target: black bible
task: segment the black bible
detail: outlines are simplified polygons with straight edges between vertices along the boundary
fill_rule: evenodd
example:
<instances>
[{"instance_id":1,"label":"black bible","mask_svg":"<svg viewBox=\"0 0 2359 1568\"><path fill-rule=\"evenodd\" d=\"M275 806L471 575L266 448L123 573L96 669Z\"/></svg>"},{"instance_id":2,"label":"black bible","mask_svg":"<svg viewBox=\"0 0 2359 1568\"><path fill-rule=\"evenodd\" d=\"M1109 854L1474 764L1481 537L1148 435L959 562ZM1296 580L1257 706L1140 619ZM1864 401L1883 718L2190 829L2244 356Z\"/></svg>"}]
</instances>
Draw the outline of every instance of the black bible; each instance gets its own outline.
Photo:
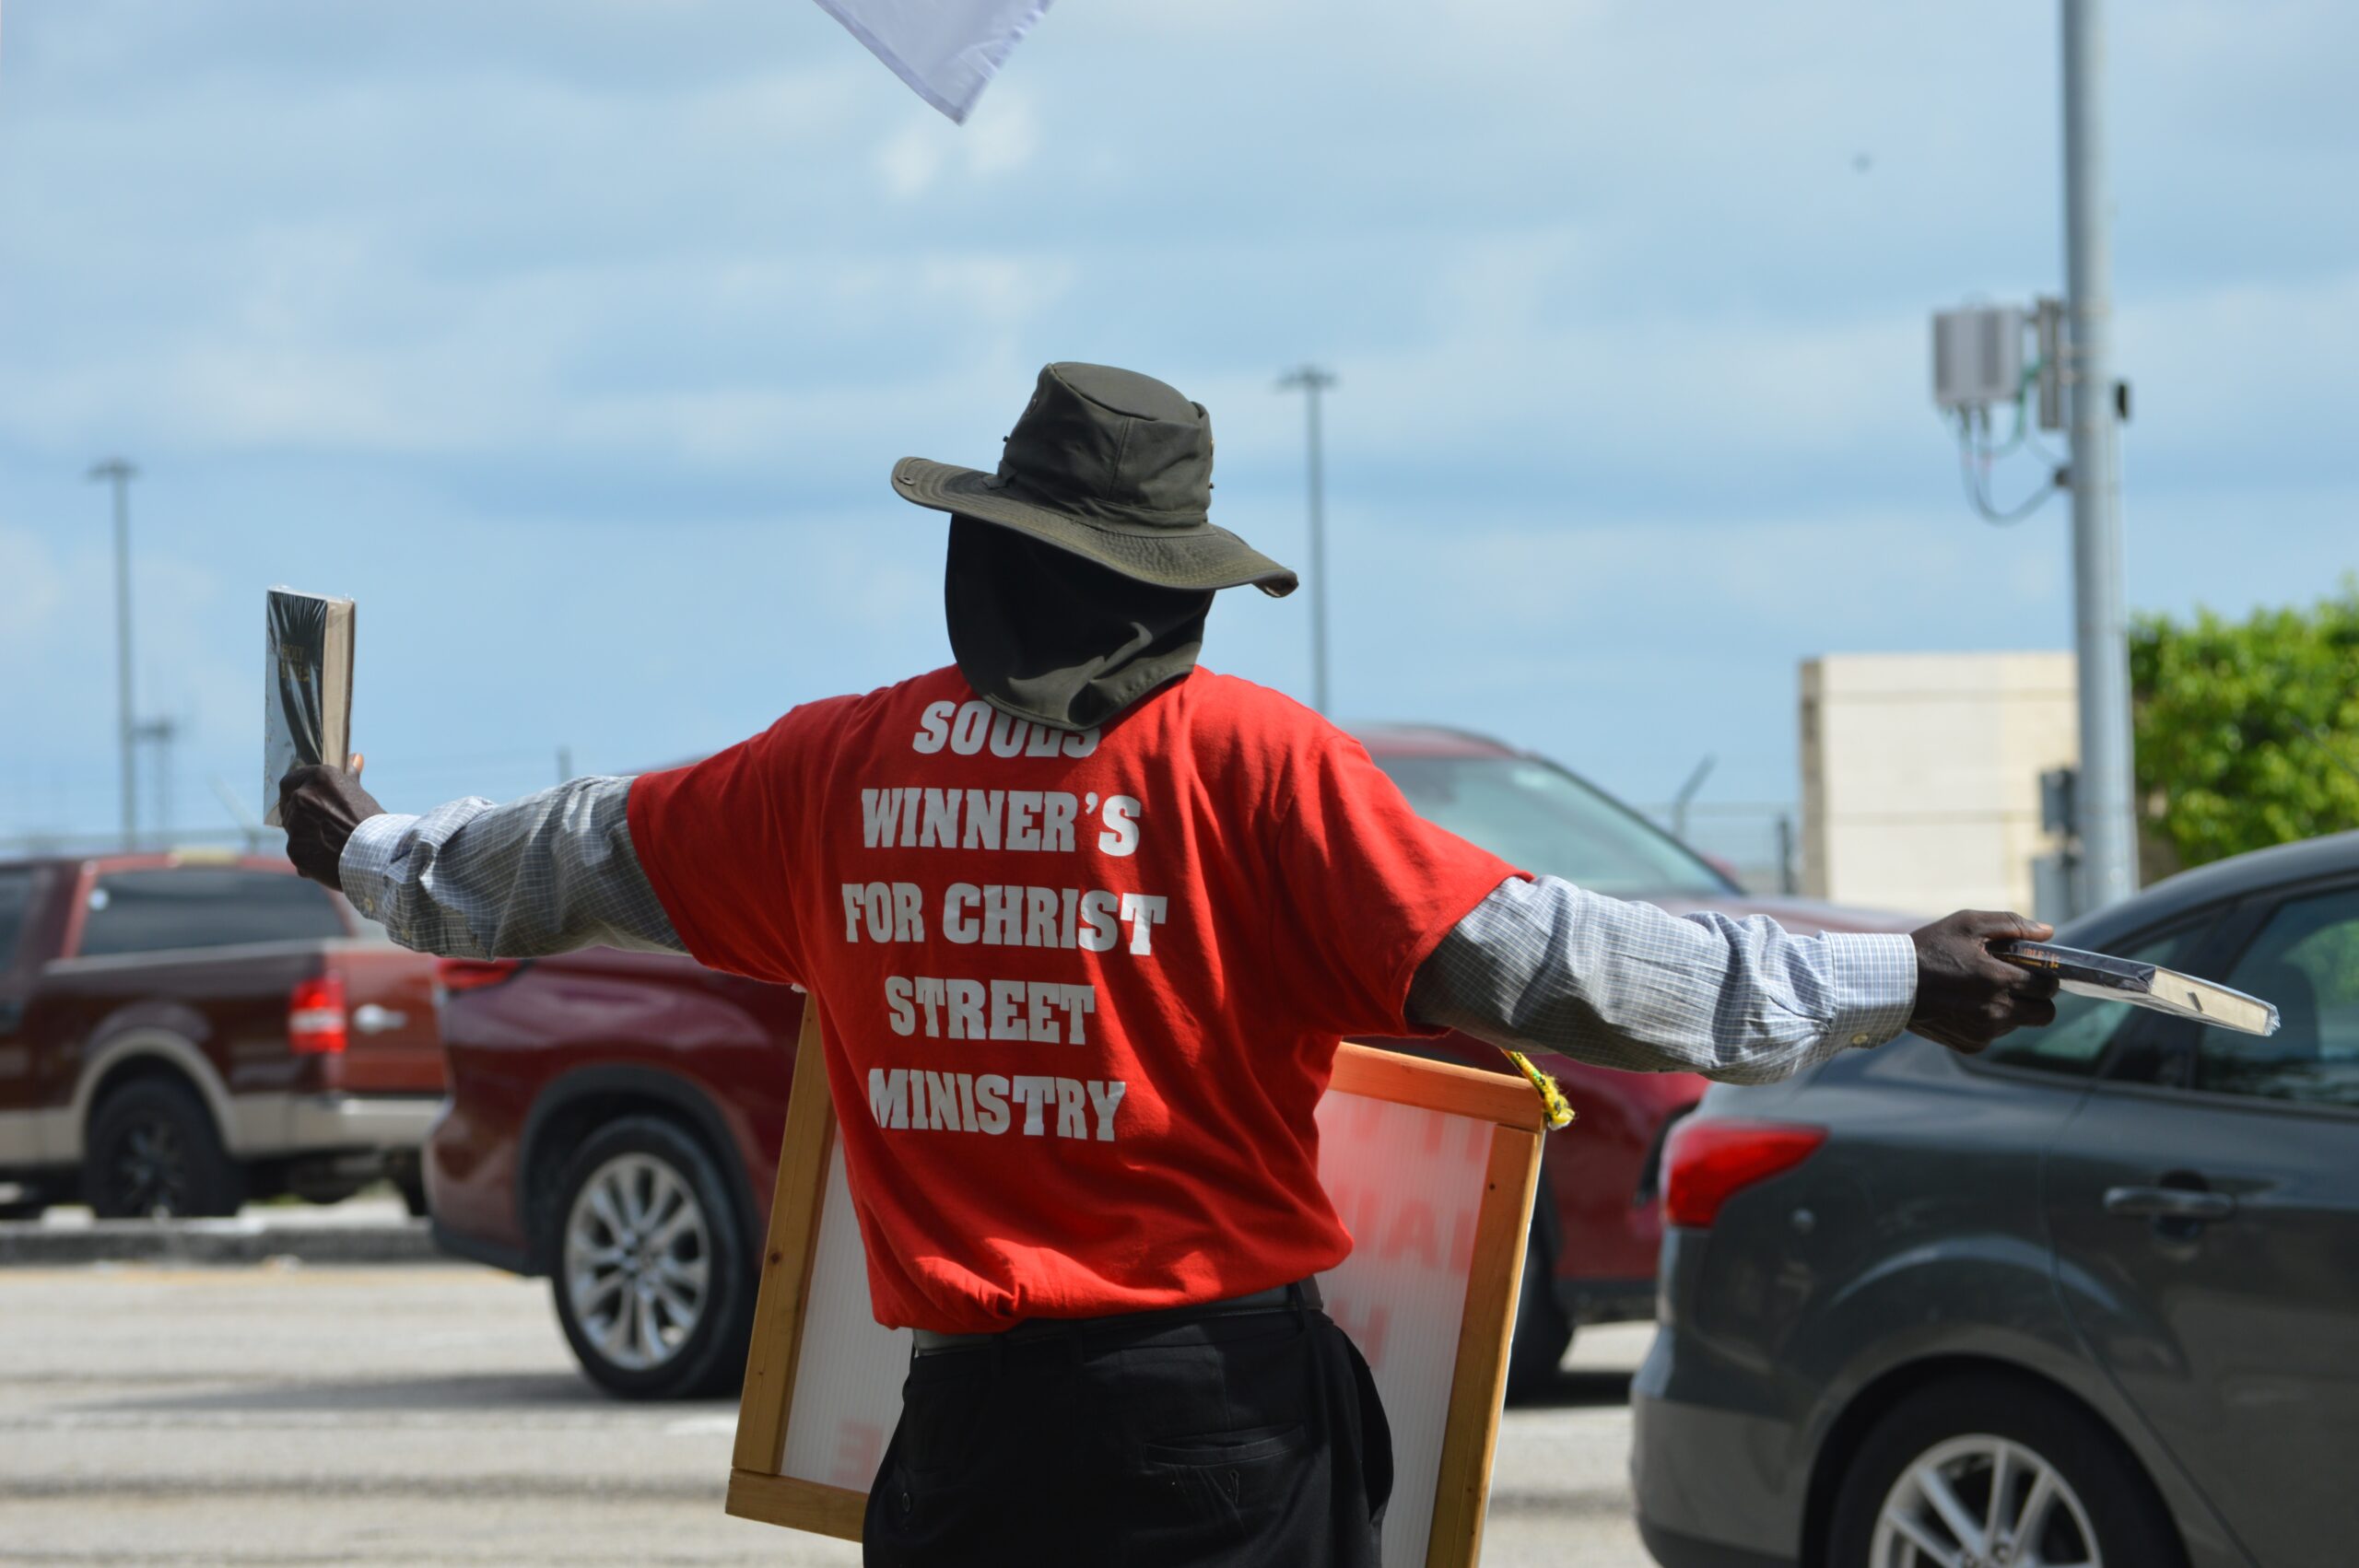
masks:
<instances>
[{"instance_id":1,"label":"black bible","mask_svg":"<svg viewBox=\"0 0 2359 1568\"><path fill-rule=\"evenodd\" d=\"M2260 1036L2274 1034L2280 1024L2275 1005L2249 995L2159 965L2042 942L2010 940L1991 943L1993 955L2022 967L2057 976L2061 989L2077 994L2129 1003Z\"/></svg>"},{"instance_id":2,"label":"black bible","mask_svg":"<svg viewBox=\"0 0 2359 1568\"><path fill-rule=\"evenodd\" d=\"M296 766L323 763L348 765L356 602L274 587L267 593L264 738L264 823L282 826L278 806L280 779Z\"/></svg>"}]
</instances>

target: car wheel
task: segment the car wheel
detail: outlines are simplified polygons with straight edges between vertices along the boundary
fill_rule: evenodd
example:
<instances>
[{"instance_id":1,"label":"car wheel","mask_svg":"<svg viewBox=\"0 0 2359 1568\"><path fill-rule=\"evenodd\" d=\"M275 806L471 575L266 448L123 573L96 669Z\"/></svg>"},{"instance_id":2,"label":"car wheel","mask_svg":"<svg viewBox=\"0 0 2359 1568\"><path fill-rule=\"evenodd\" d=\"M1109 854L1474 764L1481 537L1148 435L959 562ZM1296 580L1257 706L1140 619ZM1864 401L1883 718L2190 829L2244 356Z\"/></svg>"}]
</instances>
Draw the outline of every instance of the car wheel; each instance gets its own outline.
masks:
<instances>
[{"instance_id":1,"label":"car wheel","mask_svg":"<svg viewBox=\"0 0 2359 1568\"><path fill-rule=\"evenodd\" d=\"M2147 1476L2109 1429L2084 1410L2038 1383L2003 1375L1939 1383L1908 1398L1869 1430L1837 1497L1827 1568L2005 1568L2036 1563L2050 1568L2158 1568L2185 1562L2177 1534Z\"/></svg>"},{"instance_id":2,"label":"car wheel","mask_svg":"<svg viewBox=\"0 0 2359 1568\"><path fill-rule=\"evenodd\" d=\"M670 1121L640 1115L610 1123L584 1142L567 1164L551 1212L555 1229L545 1240L555 1303L565 1334L586 1373L601 1386L628 1398L673 1398L720 1391L742 1373L753 1294L749 1254L720 1171L698 1141Z\"/></svg>"},{"instance_id":3,"label":"car wheel","mask_svg":"<svg viewBox=\"0 0 2359 1568\"><path fill-rule=\"evenodd\" d=\"M1555 1293L1553 1252L1543 1228L1535 1216L1528 1237L1508 1356L1505 1398L1512 1403L1532 1399L1555 1385L1574 1329Z\"/></svg>"},{"instance_id":4,"label":"car wheel","mask_svg":"<svg viewBox=\"0 0 2359 1568\"><path fill-rule=\"evenodd\" d=\"M132 1082L108 1094L92 1117L83 1173L84 1199L101 1219L205 1217L233 1215L245 1199L244 1172L228 1156L205 1104L188 1088L171 1082L151 1079Z\"/></svg>"}]
</instances>

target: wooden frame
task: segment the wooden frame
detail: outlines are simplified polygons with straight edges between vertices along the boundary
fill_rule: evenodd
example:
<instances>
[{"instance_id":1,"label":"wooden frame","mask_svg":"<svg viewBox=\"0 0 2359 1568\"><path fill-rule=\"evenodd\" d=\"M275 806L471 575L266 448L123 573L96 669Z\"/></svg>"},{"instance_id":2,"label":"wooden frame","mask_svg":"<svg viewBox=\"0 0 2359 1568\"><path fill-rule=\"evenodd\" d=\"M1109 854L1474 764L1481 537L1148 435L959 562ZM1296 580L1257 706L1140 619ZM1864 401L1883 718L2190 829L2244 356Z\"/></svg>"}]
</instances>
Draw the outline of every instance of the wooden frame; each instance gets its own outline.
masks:
<instances>
[{"instance_id":1,"label":"wooden frame","mask_svg":"<svg viewBox=\"0 0 2359 1568\"><path fill-rule=\"evenodd\" d=\"M1425 1568L1473 1568L1477 1562L1529 1221L1537 1184L1544 1116L1537 1096L1521 1080L1347 1043L1339 1049L1330 1085L1334 1091L1489 1121L1493 1126L1447 1413ZM731 1515L851 1540L861 1539L867 1493L780 1474L835 1126L816 1007L806 1001L759 1285L726 1504Z\"/></svg>"}]
</instances>

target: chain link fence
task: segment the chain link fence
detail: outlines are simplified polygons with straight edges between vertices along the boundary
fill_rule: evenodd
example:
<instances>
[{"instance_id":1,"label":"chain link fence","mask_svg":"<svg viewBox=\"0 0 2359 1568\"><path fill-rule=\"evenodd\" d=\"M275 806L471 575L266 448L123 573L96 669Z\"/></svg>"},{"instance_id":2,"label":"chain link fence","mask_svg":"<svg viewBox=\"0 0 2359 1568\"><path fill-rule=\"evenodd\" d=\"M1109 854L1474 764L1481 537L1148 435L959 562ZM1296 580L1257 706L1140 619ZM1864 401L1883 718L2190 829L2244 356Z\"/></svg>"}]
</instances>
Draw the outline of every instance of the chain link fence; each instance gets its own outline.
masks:
<instances>
[{"instance_id":1,"label":"chain link fence","mask_svg":"<svg viewBox=\"0 0 2359 1568\"><path fill-rule=\"evenodd\" d=\"M1668 803L1640 807L1651 820L1731 874L1747 892L1761 895L1795 895L1800 892L1801 860L1798 809L1790 804L1766 802L1690 802L1683 811Z\"/></svg>"},{"instance_id":2,"label":"chain link fence","mask_svg":"<svg viewBox=\"0 0 2359 1568\"><path fill-rule=\"evenodd\" d=\"M162 852L180 849L197 849L283 856L286 837L280 829L265 827L251 833L233 827L160 831L143 835L138 852ZM34 832L0 836L0 860L57 856L71 857L113 855L124 848L120 831L97 832Z\"/></svg>"}]
</instances>

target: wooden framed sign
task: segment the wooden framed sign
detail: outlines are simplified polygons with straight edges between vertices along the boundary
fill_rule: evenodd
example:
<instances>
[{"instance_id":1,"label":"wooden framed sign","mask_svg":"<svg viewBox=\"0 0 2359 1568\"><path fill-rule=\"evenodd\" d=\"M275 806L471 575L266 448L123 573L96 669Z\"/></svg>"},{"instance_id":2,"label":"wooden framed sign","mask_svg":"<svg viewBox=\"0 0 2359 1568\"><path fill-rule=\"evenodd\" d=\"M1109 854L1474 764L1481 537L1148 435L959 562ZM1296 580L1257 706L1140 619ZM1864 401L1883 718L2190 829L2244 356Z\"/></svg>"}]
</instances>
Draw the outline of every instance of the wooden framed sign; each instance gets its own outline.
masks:
<instances>
[{"instance_id":1,"label":"wooden framed sign","mask_svg":"<svg viewBox=\"0 0 2359 1568\"><path fill-rule=\"evenodd\" d=\"M1369 1363L1392 1429L1396 1478L1382 1539L1387 1564L1472 1568L1477 1559L1529 1221L1539 1169L1543 1108L1522 1080L1345 1044L1319 1111L1321 1180L1356 1240L1352 1257L1320 1281L1329 1314L1353 1337ZM838 1145L814 1007L805 1007L726 1498L732 1515L851 1539L860 1539L868 1487L896 1423L910 1345L907 1331L884 1329L872 1316L863 1250Z\"/></svg>"}]
</instances>

